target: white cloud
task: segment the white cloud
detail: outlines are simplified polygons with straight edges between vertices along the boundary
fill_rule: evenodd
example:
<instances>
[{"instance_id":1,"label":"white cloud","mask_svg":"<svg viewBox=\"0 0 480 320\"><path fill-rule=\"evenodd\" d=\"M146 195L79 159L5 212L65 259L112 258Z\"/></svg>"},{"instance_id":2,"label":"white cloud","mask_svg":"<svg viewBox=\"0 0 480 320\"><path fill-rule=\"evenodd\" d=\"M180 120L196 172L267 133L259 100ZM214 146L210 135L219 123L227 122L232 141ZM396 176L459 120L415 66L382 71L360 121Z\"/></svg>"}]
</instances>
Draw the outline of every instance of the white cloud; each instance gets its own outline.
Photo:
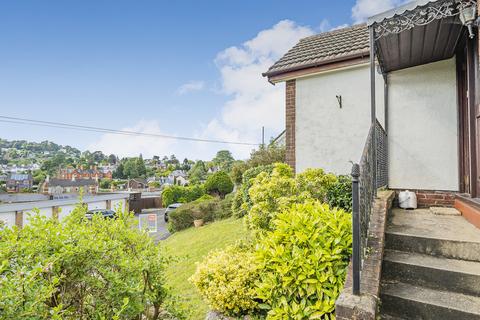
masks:
<instances>
[{"instance_id":1,"label":"white cloud","mask_svg":"<svg viewBox=\"0 0 480 320\"><path fill-rule=\"evenodd\" d=\"M314 34L313 30L307 27L300 26L289 20L283 20L270 28L259 32L255 37L238 46L232 46L218 53L214 61L220 72L220 88L219 93L227 96L227 100L221 108L220 113L191 135L199 138L220 140L225 141L260 142L261 126L265 127L267 133L276 134L284 130L284 116L285 112L284 85L280 84L275 86L271 85L262 75L268 68L302 38ZM180 158L187 157L195 159L211 159L219 149L230 149L236 158L248 158L253 146L226 144L196 143L139 136L128 136L109 134L104 134L98 141L89 146L88 150L101 150L105 153L114 153L124 156L138 156L141 152L146 158L155 155L168 155L174 153ZM123 130L162 134L160 123L156 121L147 121L143 120L131 127ZM206 85L202 82L196 81L190 81L177 90L178 94L183 94L191 91L200 90Z\"/></svg>"},{"instance_id":2,"label":"white cloud","mask_svg":"<svg viewBox=\"0 0 480 320\"><path fill-rule=\"evenodd\" d=\"M182 85L177 89L176 93L179 95L183 95L191 92L203 90L205 87L205 82L203 81L198 81L192 80Z\"/></svg>"},{"instance_id":3,"label":"white cloud","mask_svg":"<svg viewBox=\"0 0 480 320\"><path fill-rule=\"evenodd\" d=\"M357 0L352 10L352 18L354 21L354 23L360 23L366 21L366 19L376 14L383 12L410 1L411 0Z\"/></svg>"},{"instance_id":4,"label":"white cloud","mask_svg":"<svg viewBox=\"0 0 480 320\"><path fill-rule=\"evenodd\" d=\"M284 128L284 85L271 86L261 74L267 70L270 66L302 38L313 34L313 30L307 27L300 26L289 20L282 20L271 28L259 32L255 37L239 46L235 46L225 49L217 55L215 61L220 71L221 92L231 97L224 105L219 116L211 120L198 136L227 140L234 140L260 142L261 127L264 126L267 132L281 132ZM237 157L247 157L251 148L233 145L229 147Z\"/></svg>"},{"instance_id":5,"label":"white cloud","mask_svg":"<svg viewBox=\"0 0 480 320\"><path fill-rule=\"evenodd\" d=\"M109 133L102 135L99 140L91 144L87 149L93 151L100 150L105 154L116 154L122 157L129 156L137 156L140 154L147 158L156 155L167 155L172 154L171 148L176 144L175 140L144 136L132 135L121 135ZM159 122L155 120L142 120L132 126L123 128L121 130L126 131L139 132L153 134L166 134L161 131Z\"/></svg>"}]
</instances>

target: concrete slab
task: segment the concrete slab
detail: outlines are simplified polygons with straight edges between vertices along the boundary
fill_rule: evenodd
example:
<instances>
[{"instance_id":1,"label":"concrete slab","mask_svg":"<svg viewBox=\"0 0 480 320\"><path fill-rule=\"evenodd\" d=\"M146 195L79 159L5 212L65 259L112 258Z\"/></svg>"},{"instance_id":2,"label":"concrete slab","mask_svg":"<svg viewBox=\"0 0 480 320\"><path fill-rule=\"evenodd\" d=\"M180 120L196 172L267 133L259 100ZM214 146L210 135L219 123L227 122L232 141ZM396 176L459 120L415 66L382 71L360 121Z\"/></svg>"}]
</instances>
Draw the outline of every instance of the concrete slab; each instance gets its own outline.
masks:
<instances>
[{"instance_id":1,"label":"concrete slab","mask_svg":"<svg viewBox=\"0 0 480 320\"><path fill-rule=\"evenodd\" d=\"M451 259L416 253L388 250L386 250L384 259L390 261L404 264L424 267L429 269L449 271L453 272L480 276L480 262L468 261L455 259Z\"/></svg>"},{"instance_id":2,"label":"concrete slab","mask_svg":"<svg viewBox=\"0 0 480 320\"><path fill-rule=\"evenodd\" d=\"M441 319L445 320L450 319L480 319L480 297L479 297L444 291L434 290L419 286L397 282L391 284L385 283L382 287L382 301L396 301L399 303L384 305L384 307L388 307L394 306L397 308L386 314L400 315L407 318L424 319Z\"/></svg>"},{"instance_id":3,"label":"concrete slab","mask_svg":"<svg viewBox=\"0 0 480 320\"><path fill-rule=\"evenodd\" d=\"M460 211L454 208L444 207L430 207L430 212L437 215L444 215L459 216L461 215Z\"/></svg>"},{"instance_id":4,"label":"concrete slab","mask_svg":"<svg viewBox=\"0 0 480 320\"><path fill-rule=\"evenodd\" d=\"M402 209L392 209L391 216L387 232L393 233L397 233L418 237L457 241L472 242L480 244L480 230L465 220L462 216L442 215L432 214L429 209L403 210Z\"/></svg>"}]
</instances>

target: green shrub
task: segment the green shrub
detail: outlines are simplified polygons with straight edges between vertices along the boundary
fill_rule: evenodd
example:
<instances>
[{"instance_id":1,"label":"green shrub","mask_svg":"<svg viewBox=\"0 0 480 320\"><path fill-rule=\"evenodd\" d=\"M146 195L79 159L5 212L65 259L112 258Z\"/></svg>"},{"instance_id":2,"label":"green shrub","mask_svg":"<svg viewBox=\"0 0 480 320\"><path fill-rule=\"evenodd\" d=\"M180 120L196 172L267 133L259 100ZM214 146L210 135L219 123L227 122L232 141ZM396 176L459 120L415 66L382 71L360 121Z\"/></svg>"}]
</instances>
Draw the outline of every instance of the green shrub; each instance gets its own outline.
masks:
<instances>
[{"instance_id":1,"label":"green shrub","mask_svg":"<svg viewBox=\"0 0 480 320\"><path fill-rule=\"evenodd\" d=\"M330 173L326 174L323 169L317 168L309 168L295 177L297 185L298 190L302 192L308 192L312 198L319 200L322 202L327 202L327 196L328 190L332 188L332 186L336 184L338 180L336 175Z\"/></svg>"},{"instance_id":2,"label":"green shrub","mask_svg":"<svg viewBox=\"0 0 480 320\"><path fill-rule=\"evenodd\" d=\"M160 312L166 305L168 293L165 287L164 271L168 260L160 247L156 246L148 234L135 228L135 221L132 214L118 212L118 219L105 219L95 215L91 222L85 219L86 208L80 205L61 222L37 214L30 217L30 223L21 229L14 227L0 230L0 312L2 319L138 319L145 317L153 311Z\"/></svg>"},{"instance_id":3,"label":"green shrub","mask_svg":"<svg viewBox=\"0 0 480 320\"><path fill-rule=\"evenodd\" d=\"M169 211L169 216L167 228L171 233L176 232L189 228L193 226L193 222L195 219L192 214L192 210L194 209L194 204L190 203L187 203L170 212Z\"/></svg>"},{"instance_id":4,"label":"green shrub","mask_svg":"<svg viewBox=\"0 0 480 320\"><path fill-rule=\"evenodd\" d=\"M112 184L112 181L109 179L101 179L99 185L100 188L103 189L110 189Z\"/></svg>"},{"instance_id":5,"label":"green shrub","mask_svg":"<svg viewBox=\"0 0 480 320\"><path fill-rule=\"evenodd\" d=\"M220 220L232 217L232 205L233 199L235 195L233 194L228 194L225 198L220 200L217 205L216 209L214 213L214 220Z\"/></svg>"},{"instance_id":6,"label":"green shrub","mask_svg":"<svg viewBox=\"0 0 480 320\"><path fill-rule=\"evenodd\" d=\"M300 202L304 199L303 195L295 196L299 193L291 167L285 164L277 163L274 167L273 171L269 174L266 172L262 172L253 179L253 183L249 191L250 198L252 205L246 217L247 226L253 231L269 230L272 228L271 221L279 212L287 208L294 202Z\"/></svg>"},{"instance_id":7,"label":"green shrub","mask_svg":"<svg viewBox=\"0 0 480 320\"><path fill-rule=\"evenodd\" d=\"M169 214L169 220L168 229L172 232L179 231L193 226L193 221L196 219L202 219L207 222L224 219L232 216L231 209L232 195L227 195L224 200L209 195L205 195L194 201L185 204L176 209Z\"/></svg>"},{"instance_id":8,"label":"green shrub","mask_svg":"<svg viewBox=\"0 0 480 320\"><path fill-rule=\"evenodd\" d=\"M340 209L330 209L327 204L321 204L317 201L307 201L306 203L294 205L290 209L279 214L273 221L273 231L268 231L261 237L257 246L257 258L261 272L257 290L258 297L263 301L261 307L268 311L267 319L334 319L333 315L335 302L343 286L351 252L351 215Z\"/></svg>"},{"instance_id":9,"label":"green shrub","mask_svg":"<svg viewBox=\"0 0 480 320\"><path fill-rule=\"evenodd\" d=\"M242 179L242 183L235 195L233 201L232 206L232 210L233 216L238 217L236 218L243 217L250 209L252 204L250 199L249 190L253 182L253 179L258 176L261 172L271 173L275 165L266 165L264 166L259 166L246 170L243 174Z\"/></svg>"},{"instance_id":10,"label":"green shrub","mask_svg":"<svg viewBox=\"0 0 480 320\"><path fill-rule=\"evenodd\" d=\"M340 175L335 183L329 186L327 192L327 200L328 204L332 207L336 207L344 209L345 211L352 212L352 184L351 177L346 175Z\"/></svg>"},{"instance_id":11,"label":"green shrub","mask_svg":"<svg viewBox=\"0 0 480 320\"><path fill-rule=\"evenodd\" d=\"M166 207L171 204L176 203L185 203L193 201L205 195L205 190L202 186L198 185L188 186L181 186L173 185L165 188L162 192L162 200L164 207Z\"/></svg>"},{"instance_id":12,"label":"green shrub","mask_svg":"<svg viewBox=\"0 0 480 320\"><path fill-rule=\"evenodd\" d=\"M237 316L249 314L255 310L257 306L255 282L259 275L259 270L257 267L255 256L250 248L239 246L229 246L225 250L211 252L203 262L197 265L196 273L189 279L197 288L204 299L213 310L219 311L226 315L233 316Z\"/></svg>"},{"instance_id":13,"label":"green shrub","mask_svg":"<svg viewBox=\"0 0 480 320\"><path fill-rule=\"evenodd\" d=\"M248 213L246 220L247 224L250 229L255 231L272 230L273 227L271 222L279 212L284 210L294 203L302 203L309 199L331 204L332 207L338 207L350 211L351 209L351 182L349 188L349 181L348 177L338 177L334 174L326 173L321 169L309 169L295 176L291 168L285 164L278 163L274 165L274 169L271 173L263 172L257 175L256 178L250 180L251 186L249 189L250 203L250 207L244 206Z\"/></svg>"},{"instance_id":14,"label":"green shrub","mask_svg":"<svg viewBox=\"0 0 480 320\"><path fill-rule=\"evenodd\" d=\"M220 171L208 176L204 186L206 191L209 193L217 195L223 198L227 194L233 192L234 185L230 177L225 171Z\"/></svg>"}]
</instances>

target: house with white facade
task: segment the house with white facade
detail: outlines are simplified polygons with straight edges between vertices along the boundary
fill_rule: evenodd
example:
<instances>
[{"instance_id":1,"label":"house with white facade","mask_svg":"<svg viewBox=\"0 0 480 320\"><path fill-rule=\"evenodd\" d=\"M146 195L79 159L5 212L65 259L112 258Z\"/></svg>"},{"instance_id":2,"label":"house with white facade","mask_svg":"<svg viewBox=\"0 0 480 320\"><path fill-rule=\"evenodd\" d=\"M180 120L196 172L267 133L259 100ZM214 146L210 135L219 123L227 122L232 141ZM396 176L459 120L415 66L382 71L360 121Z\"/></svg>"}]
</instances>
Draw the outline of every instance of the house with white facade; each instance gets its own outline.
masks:
<instances>
[{"instance_id":1,"label":"house with white facade","mask_svg":"<svg viewBox=\"0 0 480 320\"><path fill-rule=\"evenodd\" d=\"M380 318L425 319L480 319L480 196L480 133L479 38L476 0L417 0L370 18L367 23L315 35L302 39L263 74L273 84L285 83L286 127L286 160L298 173L310 167L319 167L337 174L352 174L354 206L353 215L354 237L352 267L345 289L352 290L353 296L337 302L337 319L372 319ZM387 188L392 196L406 189L415 192L420 210L405 211L394 208L387 210L389 201L381 202L379 188ZM374 252L367 255L367 246ZM381 311L377 315L377 304Z\"/></svg>"}]
</instances>

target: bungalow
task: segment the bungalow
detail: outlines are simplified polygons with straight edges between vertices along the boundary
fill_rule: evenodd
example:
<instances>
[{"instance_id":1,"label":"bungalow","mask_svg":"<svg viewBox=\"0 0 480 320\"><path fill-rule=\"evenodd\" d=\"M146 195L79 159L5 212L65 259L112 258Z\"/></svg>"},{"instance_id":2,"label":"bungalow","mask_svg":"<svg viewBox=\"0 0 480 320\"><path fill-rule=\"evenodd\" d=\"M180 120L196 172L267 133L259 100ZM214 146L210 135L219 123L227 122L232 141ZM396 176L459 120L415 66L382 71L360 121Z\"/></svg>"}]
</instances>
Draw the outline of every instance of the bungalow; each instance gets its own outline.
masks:
<instances>
[{"instance_id":1,"label":"bungalow","mask_svg":"<svg viewBox=\"0 0 480 320\"><path fill-rule=\"evenodd\" d=\"M353 291L353 297L340 299L337 303L337 319L376 319L377 304L381 298L380 318L437 319L480 319L480 230L472 225L480 226L480 183L479 34L477 26L477 0L417 0L370 18L367 23L319 34L302 39L263 74L272 84L285 83L286 121L286 160L298 173L310 167L320 167L338 174L352 174L355 186L359 179L359 193L354 187L354 253L346 288ZM393 209L388 213L377 194L378 187L386 187L396 192L407 189L415 191L419 206L427 209L409 212ZM440 211L438 207L454 207L460 210L462 217L452 208ZM368 256L362 248L366 245L371 249ZM454 216L444 216L437 214L446 212Z\"/></svg>"}]
</instances>

